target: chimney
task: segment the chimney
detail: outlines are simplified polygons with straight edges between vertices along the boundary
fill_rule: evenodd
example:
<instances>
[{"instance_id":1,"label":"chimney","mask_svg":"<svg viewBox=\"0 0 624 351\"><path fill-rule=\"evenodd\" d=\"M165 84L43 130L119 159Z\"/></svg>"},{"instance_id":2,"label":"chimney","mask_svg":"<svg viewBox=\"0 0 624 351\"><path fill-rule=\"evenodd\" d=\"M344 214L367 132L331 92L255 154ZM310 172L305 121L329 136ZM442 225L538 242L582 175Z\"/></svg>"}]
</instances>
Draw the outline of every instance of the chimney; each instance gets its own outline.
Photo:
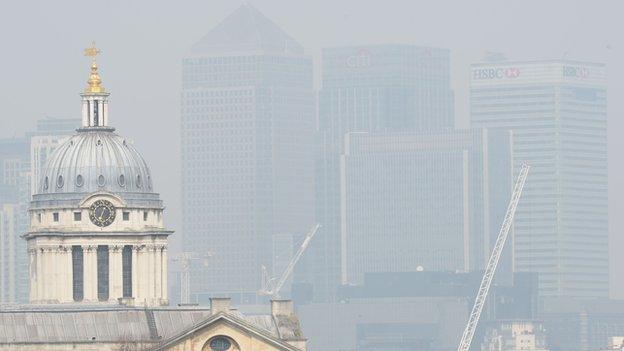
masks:
<instances>
[{"instance_id":1,"label":"chimney","mask_svg":"<svg viewBox=\"0 0 624 351\"><path fill-rule=\"evenodd\" d=\"M230 305L231 299L226 297L212 297L214 298L210 298L211 312L212 315L214 315L221 312L228 313L230 312Z\"/></svg>"},{"instance_id":2,"label":"chimney","mask_svg":"<svg viewBox=\"0 0 624 351\"><path fill-rule=\"evenodd\" d=\"M294 305L292 300L271 300L271 314L274 316L293 316L294 314Z\"/></svg>"}]
</instances>

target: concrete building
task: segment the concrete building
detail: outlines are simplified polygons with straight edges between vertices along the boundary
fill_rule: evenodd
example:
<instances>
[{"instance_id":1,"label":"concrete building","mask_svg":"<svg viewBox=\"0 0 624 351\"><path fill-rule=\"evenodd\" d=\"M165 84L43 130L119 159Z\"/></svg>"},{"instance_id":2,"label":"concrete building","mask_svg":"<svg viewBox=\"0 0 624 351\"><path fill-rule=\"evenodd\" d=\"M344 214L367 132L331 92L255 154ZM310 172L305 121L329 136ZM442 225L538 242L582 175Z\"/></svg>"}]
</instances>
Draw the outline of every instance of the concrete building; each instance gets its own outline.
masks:
<instances>
[{"instance_id":1,"label":"concrete building","mask_svg":"<svg viewBox=\"0 0 624 351\"><path fill-rule=\"evenodd\" d=\"M38 120L35 131L27 133L26 137L0 140L0 187L5 187L0 192L0 202L4 208L4 224L2 235L4 242L2 246L3 253L0 257L0 263L4 267L5 277L10 280L3 282L1 290L3 297L3 302L23 303L28 301L29 282L28 273L28 263L26 243L18 237L27 231L29 219L27 213L32 194L36 188L35 181L40 177L40 173L48 157L64 138L68 138L80 125L80 119L58 118L48 117Z\"/></svg>"},{"instance_id":2,"label":"concrete building","mask_svg":"<svg viewBox=\"0 0 624 351\"><path fill-rule=\"evenodd\" d=\"M543 321L547 334L547 340L549 347L552 351L576 351L608 349L613 342L612 337L624 335L624 301L603 299L585 299L555 297L541 299L539 311L539 320Z\"/></svg>"},{"instance_id":3,"label":"concrete building","mask_svg":"<svg viewBox=\"0 0 624 351\"><path fill-rule=\"evenodd\" d=\"M318 125L315 175L316 193L316 219L324 227L317 235L299 265L295 277L296 282L312 286L315 301L332 301L335 297L336 288L341 282L340 158L343 151L344 134L351 132L385 132L390 131L421 132L448 130L454 129L453 94L450 83L450 51L445 49L407 45L371 45L360 47L339 47L322 49L322 89L319 94L319 120Z\"/></svg>"},{"instance_id":4,"label":"concrete building","mask_svg":"<svg viewBox=\"0 0 624 351\"><path fill-rule=\"evenodd\" d=\"M25 246L23 242L19 237L24 231L26 224L25 212L27 207L24 195L28 190L27 186L28 150L28 139L24 138L0 139L0 296L3 303L25 302L27 298L28 284L26 261Z\"/></svg>"},{"instance_id":5,"label":"concrete building","mask_svg":"<svg viewBox=\"0 0 624 351\"><path fill-rule=\"evenodd\" d=\"M472 130L460 130L443 133L348 133L345 138L344 153L341 160L341 210L342 284L360 284L366 272L446 271L471 271L484 269L504 216L511 191L511 134L506 131ZM499 266L499 278L510 280L512 272L510 242Z\"/></svg>"},{"instance_id":6,"label":"concrete building","mask_svg":"<svg viewBox=\"0 0 624 351\"><path fill-rule=\"evenodd\" d=\"M471 114L473 127L498 128L513 130L514 167L517 173L522 162L530 162L532 169L515 219L514 264L517 271L536 272L540 274L541 296L566 296L582 298L607 298L609 291L608 211L607 192L607 130L606 73L604 64L563 60L549 61L484 63L471 65Z\"/></svg>"},{"instance_id":7,"label":"concrete building","mask_svg":"<svg viewBox=\"0 0 624 351\"><path fill-rule=\"evenodd\" d=\"M211 255L208 266L192 265L191 270L191 301L206 301L209 295L229 296L241 303L256 303L264 265L273 277L282 273L272 268L284 266L279 262L274 262L273 249L299 241L314 223L313 192L313 134L315 123L315 102L312 84L312 60L298 43L275 24L250 5L246 4L236 10L193 46L190 54L183 62L182 113L181 127L182 138L183 247L185 251ZM283 293L287 294L291 286L285 286Z\"/></svg>"},{"instance_id":8,"label":"concrete building","mask_svg":"<svg viewBox=\"0 0 624 351\"><path fill-rule=\"evenodd\" d=\"M524 321L515 320L511 321L506 321L498 322L488 328L486 335L481 347L481 351L518 351L522 350L531 351L549 351L546 344L546 334L542 323L535 321Z\"/></svg>"},{"instance_id":9,"label":"concrete building","mask_svg":"<svg viewBox=\"0 0 624 351\"><path fill-rule=\"evenodd\" d=\"M423 271L398 273L384 272L366 274L362 284L342 286L337 290L337 303L311 303L297 306L298 315L309 339L308 349L330 351L355 350L424 350L447 351L456 350L470 312L475 293L479 286L482 276L481 272L464 273ZM524 274L514 278L514 286L493 286L481 321L483 326L498 319L533 319L537 292L534 280ZM479 345L484 336L482 328L477 328L474 345Z\"/></svg>"},{"instance_id":10,"label":"concrete building","mask_svg":"<svg viewBox=\"0 0 624 351\"><path fill-rule=\"evenodd\" d=\"M16 256L18 251L19 231L19 204L5 197L0 203L0 303L12 303L18 300L17 295L19 291L17 282L18 278L17 260ZM8 195L4 193L0 189L0 195Z\"/></svg>"}]
</instances>

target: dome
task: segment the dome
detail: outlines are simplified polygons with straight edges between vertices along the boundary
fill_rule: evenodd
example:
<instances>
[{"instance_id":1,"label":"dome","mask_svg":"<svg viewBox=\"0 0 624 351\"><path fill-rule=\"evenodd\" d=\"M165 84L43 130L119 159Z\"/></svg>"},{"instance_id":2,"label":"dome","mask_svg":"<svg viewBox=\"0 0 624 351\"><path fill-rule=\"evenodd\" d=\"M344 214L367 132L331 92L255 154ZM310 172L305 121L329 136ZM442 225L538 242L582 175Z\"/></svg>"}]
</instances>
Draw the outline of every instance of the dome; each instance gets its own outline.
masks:
<instances>
[{"instance_id":1,"label":"dome","mask_svg":"<svg viewBox=\"0 0 624 351\"><path fill-rule=\"evenodd\" d=\"M100 191L106 191L116 193L132 192L137 193L152 193L152 182L149 169L145 161L132 144L113 132L113 128L93 128L91 129L80 129L78 133L57 148L50 157L41 175L38 192L40 194L71 193L90 193Z\"/></svg>"}]
</instances>

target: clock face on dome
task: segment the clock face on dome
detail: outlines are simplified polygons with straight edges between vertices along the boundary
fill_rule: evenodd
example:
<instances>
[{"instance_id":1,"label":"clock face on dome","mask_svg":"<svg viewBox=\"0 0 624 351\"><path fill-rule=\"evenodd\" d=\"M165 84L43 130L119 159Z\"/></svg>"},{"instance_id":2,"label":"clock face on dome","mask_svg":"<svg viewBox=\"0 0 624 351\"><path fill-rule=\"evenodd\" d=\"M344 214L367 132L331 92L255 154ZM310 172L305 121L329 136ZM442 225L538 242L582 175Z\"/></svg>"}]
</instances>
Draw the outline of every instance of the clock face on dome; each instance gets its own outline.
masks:
<instances>
[{"instance_id":1,"label":"clock face on dome","mask_svg":"<svg viewBox=\"0 0 624 351\"><path fill-rule=\"evenodd\" d=\"M89 211L90 220L96 225L101 227L105 227L111 224L114 220L116 215L116 211L114 205L110 202L106 200L97 200L90 206Z\"/></svg>"}]
</instances>

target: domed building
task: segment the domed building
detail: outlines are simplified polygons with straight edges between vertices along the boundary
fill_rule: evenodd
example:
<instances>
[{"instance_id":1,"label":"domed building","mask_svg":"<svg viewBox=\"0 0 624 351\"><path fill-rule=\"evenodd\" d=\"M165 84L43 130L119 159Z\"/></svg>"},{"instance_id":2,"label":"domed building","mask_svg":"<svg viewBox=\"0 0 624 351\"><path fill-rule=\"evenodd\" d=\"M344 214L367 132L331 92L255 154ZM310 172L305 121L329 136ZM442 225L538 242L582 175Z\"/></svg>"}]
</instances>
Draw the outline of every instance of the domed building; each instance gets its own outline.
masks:
<instances>
[{"instance_id":1,"label":"domed building","mask_svg":"<svg viewBox=\"0 0 624 351\"><path fill-rule=\"evenodd\" d=\"M140 306L152 306L167 305L167 237L174 232L165 228L163 222L163 203L154 191L150 171L144 159L130 142L116 133L109 123L108 94L102 85L95 58L91 65L91 72L86 89L82 94L82 126L77 133L54 151L42 173L38 189L32 200L30 210L30 231L25 235L29 252L30 282L30 301L34 303L103 302L127 299Z\"/></svg>"},{"instance_id":2,"label":"domed building","mask_svg":"<svg viewBox=\"0 0 624 351\"><path fill-rule=\"evenodd\" d=\"M118 134L109 126L107 93L102 86L97 65L94 59L87 88L82 94L82 126L76 134L55 150L41 175L39 186L31 202L29 232L24 235L30 256L30 305L0 306L0 350L90 350L236 351L253 350L280 351L305 351L306 343L291 300L273 300L265 314L244 314L230 306L230 298L212 298L209 307L193 306L167 306L167 238L173 233L163 225L163 204L153 187L151 173L145 161L131 143ZM90 56L95 56L97 49L91 47L85 51Z\"/></svg>"}]
</instances>

